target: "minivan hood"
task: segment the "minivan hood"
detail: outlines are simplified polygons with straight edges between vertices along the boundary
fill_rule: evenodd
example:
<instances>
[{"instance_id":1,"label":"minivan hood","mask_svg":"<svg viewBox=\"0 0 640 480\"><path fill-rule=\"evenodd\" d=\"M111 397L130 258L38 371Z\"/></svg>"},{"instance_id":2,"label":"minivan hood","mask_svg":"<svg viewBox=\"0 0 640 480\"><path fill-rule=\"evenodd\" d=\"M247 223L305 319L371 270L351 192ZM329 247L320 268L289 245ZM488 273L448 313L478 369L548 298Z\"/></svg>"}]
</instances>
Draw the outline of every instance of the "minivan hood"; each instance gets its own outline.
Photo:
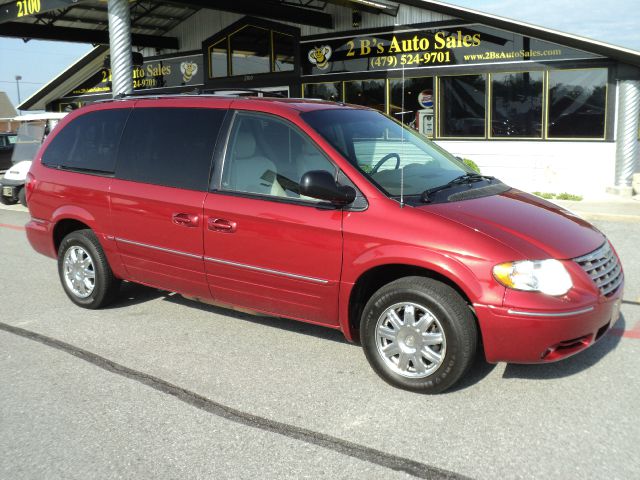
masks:
<instances>
[{"instance_id":1,"label":"minivan hood","mask_svg":"<svg viewBox=\"0 0 640 480\"><path fill-rule=\"evenodd\" d=\"M560 207L530 194L514 189L501 194L474 199L420 206L418 208L451 220L483 233L516 250L522 255L522 259L542 259L546 258L569 259L583 255L597 249L605 240L605 236L589 223Z\"/></svg>"}]
</instances>

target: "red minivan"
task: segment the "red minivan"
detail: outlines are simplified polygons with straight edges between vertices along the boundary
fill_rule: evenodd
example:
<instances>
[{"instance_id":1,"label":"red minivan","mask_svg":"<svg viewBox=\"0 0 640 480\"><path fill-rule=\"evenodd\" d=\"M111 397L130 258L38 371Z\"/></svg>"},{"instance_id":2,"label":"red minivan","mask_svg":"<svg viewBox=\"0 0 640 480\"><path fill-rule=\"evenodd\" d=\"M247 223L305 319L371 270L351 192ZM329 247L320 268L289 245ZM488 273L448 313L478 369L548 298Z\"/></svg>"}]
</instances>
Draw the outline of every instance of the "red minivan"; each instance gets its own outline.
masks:
<instances>
[{"instance_id":1,"label":"red minivan","mask_svg":"<svg viewBox=\"0 0 640 480\"><path fill-rule=\"evenodd\" d=\"M359 341L372 368L387 382L406 389L435 394L453 385L469 368L478 350L490 362L538 363L559 360L587 348L603 336L618 317L623 290L623 269L609 240L593 226L553 204L510 187L495 178L477 174L435 144L377 111L356 106L309 100L185 95L122 99L92 105L70 113L44 143L28 174L27 197L32 220L27 224L28 239L36 251L57 259L62 288L73 302L85 308L100 308L115 299L122 279L168 290L200 301L313 323L341 330L348 340Z\"/></svg>"}]
</instances>

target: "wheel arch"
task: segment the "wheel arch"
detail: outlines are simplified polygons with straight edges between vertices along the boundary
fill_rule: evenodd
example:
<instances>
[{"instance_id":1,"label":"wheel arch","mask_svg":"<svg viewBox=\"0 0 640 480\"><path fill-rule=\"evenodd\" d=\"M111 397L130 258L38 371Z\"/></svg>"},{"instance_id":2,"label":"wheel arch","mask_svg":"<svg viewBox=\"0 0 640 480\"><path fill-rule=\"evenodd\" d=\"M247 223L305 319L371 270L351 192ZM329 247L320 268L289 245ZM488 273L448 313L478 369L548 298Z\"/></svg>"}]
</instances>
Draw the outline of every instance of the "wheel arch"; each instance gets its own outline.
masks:
<instances>
[{"instance_id":1,"label":"wheel arch","mask_svg":"<svg viewBox=\"0 0 640 480\"><path fill-rule=\"evenodd\" d=\"M62 218L56 222L53 231L53 242L56 254L58 252L61 243L65 236L75 231L80 230L87 229L91 229L90 226L83 222L74 218Z\"/></svg>"},{"instance_id":2,"label":"wheel arch","mask_svg":"<svg viewBox=\"0 0 640 480\"><path fill-rule=\"evenodd\" d=\"M349 295L348 310L348 330L352 338L358 338L359 323L362 310L370 297L381 287L397 279L409 276L419 276L433 279L441 282L449 286L458 292L470 307L473 303L468 293L455 280L433 268L425 266L406 263L388 263L374 266L361 273L352 287Z\"/></svg>"},{"instance_id":3,"label":"wheel arch","mask_svg":"<svg viewBox=\"0 0 640 480\"><path fill-rule=\"evenodd\" d=\"M54 225L52 231L53 242L56 254L63 237L74 231L84 229L92 229L97 235L96 220L94 216L86 210L80 207L73 205L64 205L55 210L52 216L52 224Z\"/></svg>"}]
</instances>

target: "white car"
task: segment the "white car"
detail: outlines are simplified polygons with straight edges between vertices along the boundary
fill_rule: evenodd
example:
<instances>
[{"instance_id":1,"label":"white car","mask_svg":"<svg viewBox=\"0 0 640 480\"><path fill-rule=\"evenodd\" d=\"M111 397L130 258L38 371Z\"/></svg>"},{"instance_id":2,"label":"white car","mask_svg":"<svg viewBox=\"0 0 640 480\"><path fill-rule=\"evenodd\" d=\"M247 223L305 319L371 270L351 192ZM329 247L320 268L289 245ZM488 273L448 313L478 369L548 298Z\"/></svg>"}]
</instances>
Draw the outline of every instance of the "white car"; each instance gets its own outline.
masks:
<instances>
[{"instance_id":1,"label":"white car","mask_svg":"<svg viewBox=\"0 0 640 480\"><path fill-rule=\"evenodd\" d=\"M24 186L32 161L46 137L59 121L66 113L45 112L36 114L29 114L16 117L14 121L20 122L16 140L11 159L12 165L0 180L0 203L5 204L14 204L18 202L27 207Z\"/></svg>"}]
</instances>

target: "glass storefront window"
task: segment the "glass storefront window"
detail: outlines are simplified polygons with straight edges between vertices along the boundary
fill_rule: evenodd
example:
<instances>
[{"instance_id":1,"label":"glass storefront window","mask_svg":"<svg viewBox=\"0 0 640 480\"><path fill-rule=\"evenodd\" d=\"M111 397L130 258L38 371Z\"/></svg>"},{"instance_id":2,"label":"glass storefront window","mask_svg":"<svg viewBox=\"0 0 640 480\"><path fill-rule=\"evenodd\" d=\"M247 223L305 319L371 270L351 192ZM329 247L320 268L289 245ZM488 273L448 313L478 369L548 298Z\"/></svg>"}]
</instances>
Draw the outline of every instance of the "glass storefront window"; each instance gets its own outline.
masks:
<instances>
[{"instance_id":1,"label":"glass storefront window","mask_svg":"<svg viewBox=\"0 0 640 480\"><path fill-rule=\"evenodd\" d=\"M548 115L548 138L604 138L607 82L607 69L585 69L583 70L561 70L549 72L548 91L549 98Z\"/></svg>"},{"instance_id":2,"label":"glass storefront window","mask_svg":"<svg viewBox=\"0 0 640 480\"><path fill-rule=\"evenodd\" d=\"M227 43L227 38L225 37L217 42L209 48L210 64L210 70L209 74L210 78L216 78L227 77L228 72L227 69L227 56L228 52Z\"/></svg>"},{"instance_id":3,"label":"glass storefront window","mask_svg":"<svg viewBox=\"0 0 640 480\"><path fill-rule=\"evenodd\" d=\"M506 73L497 73L491 75L492 88L491 93L491 137L509 137L542 138L543 86L543 72L537 71L530 72Z\"/></svg>"},{"instance_id":4,"label":"glass storefront window","mask_svg":"<svg viewBox=\"0 0 640 480\"><path fill-rule=\"evenodd\" d=\"M304 98L308 98L321 99L330 101L341 102L343 101L342 82L327 82L325 83L312 83L303 85L303 94Z\"/></svg>"},{"instance_id":5,"label":"glass storefront window","mask_svg":"<svg viewBox=\"0 0 640 480\"><path fill-rule=\"evenodd\" d=\"M295 47L294 36L273 31L273 38L274 66L273 71L275 72L294 71L295 58L294 53Z\"/></svg>"},{"instance_id":6,"label":"glass storefront window","mask_svg":"<svg viewBox=\"0 0 640 480\"><path fill-rule=\"evenodd\" d=\"M403 93L403 79L389 79L390 100L389 113L392 117L413 128L423 134L429 137L433 137L434 131L434 108L435 103L434 88L434 81L433 77L424 77L420 78L404 78L404 96Z\"/></svg>"},{"instance_id":7,"label":"glass storefront window","mask_svg":"<svg viewBox=\"0 0 640 480\"><path fill-rule=\"evenodd\" d=\"M231 67L232 75L244 75L264 73L268 73L271 71L270 64L270 31L264 28L249 25L244 27L230 36L231 56Z\"/></svg>"},{"instance_id":8,"label":"glass storefront window","mask_svg":"<svg viewBox=\"0 0 640 480\"><path fill-rule=\"evenodd\" d=\"M344 81L345 95L345 102L355 104L366 106L385 112L385 79L376 79L374 80L364 80Z\"/></svg>"},{"instance_id":9,"label":"glass storefront window","mask_svg":"<svg viewBox=\"0 0 640 480\"><path fill-rule=\"evenodd\" d=\"M439 96L440 137L485 137L485 111L486 84L484 75L460 75L462 76L441 77Z\"/></svg>"}]
</instances>

